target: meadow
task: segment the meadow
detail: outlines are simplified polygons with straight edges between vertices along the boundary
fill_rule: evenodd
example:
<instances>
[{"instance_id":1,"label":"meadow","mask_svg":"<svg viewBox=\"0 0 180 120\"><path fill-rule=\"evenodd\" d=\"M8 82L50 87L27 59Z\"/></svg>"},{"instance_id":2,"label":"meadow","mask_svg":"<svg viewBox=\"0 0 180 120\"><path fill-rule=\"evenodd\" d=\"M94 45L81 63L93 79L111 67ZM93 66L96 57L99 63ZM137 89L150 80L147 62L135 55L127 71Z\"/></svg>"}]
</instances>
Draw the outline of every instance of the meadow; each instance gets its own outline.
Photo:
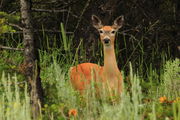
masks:
<instances>
[{"instance_id":1,"label":"meadow","mask_svg":"<svg viewBox=\"0 0 180 120\"><path fill-rule=\"evenodd\" d=\"M44 93L44 104L41 108L41 115L39 119L46 120L180 120L180 60L177 58L172 58L167 52L152 50L150 58L151 58L148 62L143 58L144 50L141 49L141 54L132 62L129 57L124 65L120 68L123 74L124 83L123 86L123 92L118 100L113 103L111 98L104 97L98 98L95 95L94 85L84 96L79 95L79 93L73 89L69 81L69 76L68 71L70 67L79 63L87 60L85 50L83 46L83 40L80 41L79 46L75 48L72 43L72 37L67 37L63 31L60 47L57 47L56 43L51 43L53 47L48 46L49 44L49 38L45 34L43 38L46 43L48 48L39 50L41 71L41 76ZM21 72L21 65L23 61L23 51L5 50L0 50L0 120L31 120L31 109L27 83ZM93 51L93 54L98 57L94 63L103 64L102 46L98 42L98 51ZM119 54L123 51L116 45L116 53L118 61L124 61ZM157 64L155 58L158 54L159 59L158 63L159 67L154 67L154 64ZM16 43L18 48L24 48L21 42ZM7 40L5 44L10 47L13 45ZM137 45L143 47L141 43ZM133 51L137 51L135 46ZM13 37L9 37L9 39L13 39ZM128 49L125 45L124 49Z\"/></svg>"}]
</instances>

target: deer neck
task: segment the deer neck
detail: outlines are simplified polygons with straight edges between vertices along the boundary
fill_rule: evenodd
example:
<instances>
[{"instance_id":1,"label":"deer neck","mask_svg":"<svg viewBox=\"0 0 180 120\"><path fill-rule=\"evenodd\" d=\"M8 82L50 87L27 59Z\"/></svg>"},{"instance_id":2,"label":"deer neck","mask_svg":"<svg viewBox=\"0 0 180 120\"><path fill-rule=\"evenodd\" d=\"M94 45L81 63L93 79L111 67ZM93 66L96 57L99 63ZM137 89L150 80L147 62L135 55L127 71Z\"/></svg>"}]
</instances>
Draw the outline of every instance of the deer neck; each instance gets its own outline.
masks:
<instances>
[{"instance_id":1,"label":"deer neck","mask_svg":"<svg viewBox=\"0 0 180 120\"><path fill-rule=\"evenodd\" d=\"M111 74L115 73L119 71L117 64L116 58L115 54L114 45L110 45L112 46L104 46L104 72L106 73L110 73Z\"/></svg>"}]
</instances>

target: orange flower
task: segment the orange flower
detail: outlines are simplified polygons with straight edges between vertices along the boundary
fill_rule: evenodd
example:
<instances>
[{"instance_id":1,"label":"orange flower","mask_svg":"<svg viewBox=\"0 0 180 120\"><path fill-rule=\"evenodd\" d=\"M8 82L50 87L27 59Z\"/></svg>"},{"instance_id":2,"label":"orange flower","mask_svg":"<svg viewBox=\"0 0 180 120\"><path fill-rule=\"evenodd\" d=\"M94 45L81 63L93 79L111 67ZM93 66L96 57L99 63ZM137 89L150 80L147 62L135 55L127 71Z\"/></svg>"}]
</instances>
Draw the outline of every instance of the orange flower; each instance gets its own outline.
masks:
<instances>
[{"instance_id":1,"label":"orange flower","mask_svg":"<svg viewBox=\"0 0 180 120\"><path fill-rule=\"evenodd\" d=\"M164 103L167 102L167 98L164 96L162 97L160 97L159 100L160 103Z\"/></svg>"},{"instance_id":2,"label":"orange flower","mask_svg":"<svg viewBox=\"0 0 180 120\"><path fill-rule=\"evenodd\" d=\"M70 109L68 113L69 116L73 116L76 117L77 115L77 110L75 109Z\"/></svg>"}]
</instances>

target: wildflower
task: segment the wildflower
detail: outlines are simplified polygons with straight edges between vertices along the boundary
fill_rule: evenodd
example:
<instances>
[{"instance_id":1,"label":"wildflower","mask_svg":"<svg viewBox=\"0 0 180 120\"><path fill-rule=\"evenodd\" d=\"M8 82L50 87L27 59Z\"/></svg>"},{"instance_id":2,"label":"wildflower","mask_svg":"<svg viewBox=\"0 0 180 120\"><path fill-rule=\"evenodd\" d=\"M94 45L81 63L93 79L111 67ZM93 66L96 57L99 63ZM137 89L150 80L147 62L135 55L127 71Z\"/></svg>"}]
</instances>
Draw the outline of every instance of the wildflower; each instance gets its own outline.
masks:
<instances>
[{"instance_id":1,"label":"wildflower","mask_svg":"<svg viewBox=\"0 0 180 120\"><path fill-rule=\"evenodd\" d=\"M180 97L177 97L174 101L174 103L179 103L180 101Z\"/></svg>"},{"instance_id":2,"label":"wildflower","mask_svg":"<svg viewBox=\"0 0 180 120\"><path fill-rule=\"evenodd\" d=\"M69 116L73 116L76 117L77 115L77 110L75 109L70 109L68 113Z\"/></svg>"},{"instance_id":3,"label":"wildflower","mask_svg":"<svg viewBox=\"0 0 180 120\"><path fill-rule=\"evenodd\" d=\"M167 102L167 98L164 96L162 97L160 97L159 100L160 103L164 103Z\"/></svg>"}]
</instances>

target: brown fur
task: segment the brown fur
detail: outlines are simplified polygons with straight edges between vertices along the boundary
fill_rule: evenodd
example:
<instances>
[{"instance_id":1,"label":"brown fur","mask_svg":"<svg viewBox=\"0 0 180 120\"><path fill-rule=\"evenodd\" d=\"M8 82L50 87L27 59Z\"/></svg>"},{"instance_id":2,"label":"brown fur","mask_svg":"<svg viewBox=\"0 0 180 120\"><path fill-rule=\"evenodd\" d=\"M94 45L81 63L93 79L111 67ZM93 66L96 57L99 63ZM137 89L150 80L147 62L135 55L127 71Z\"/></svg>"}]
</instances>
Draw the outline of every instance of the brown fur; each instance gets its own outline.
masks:
<instances>
[{"instance_id":1,"label":"brown fur","mask_svg":"<svg viewBox=\"0 0 180 120\"><path fill-rule=\"evenodd\" d=\"M112 93L118 93L118 95L121 94L122 90L122 83L123 81L121 73L117 65L116 58L114 50L115 33L118 29L122 27L123 21L124 21L123 16L118 17L114 22L115 23L111 26L103 26L101 21L98 17L93 15L92 17L93 25L100 33L100 39L103 45L104 51L104 66L100 66L96 64L90 63L83 63L76 66L70 68L70 79L72 86L82 94L88 87L91 83L93 79L94 81L94 82L98 84L101 83L102 85L96 87L97 91L97 92L101 92L105 90L107 90L111 92ZM107 44L104 39L108 39L109 41Z\"/></svg>"}]
</instances>

